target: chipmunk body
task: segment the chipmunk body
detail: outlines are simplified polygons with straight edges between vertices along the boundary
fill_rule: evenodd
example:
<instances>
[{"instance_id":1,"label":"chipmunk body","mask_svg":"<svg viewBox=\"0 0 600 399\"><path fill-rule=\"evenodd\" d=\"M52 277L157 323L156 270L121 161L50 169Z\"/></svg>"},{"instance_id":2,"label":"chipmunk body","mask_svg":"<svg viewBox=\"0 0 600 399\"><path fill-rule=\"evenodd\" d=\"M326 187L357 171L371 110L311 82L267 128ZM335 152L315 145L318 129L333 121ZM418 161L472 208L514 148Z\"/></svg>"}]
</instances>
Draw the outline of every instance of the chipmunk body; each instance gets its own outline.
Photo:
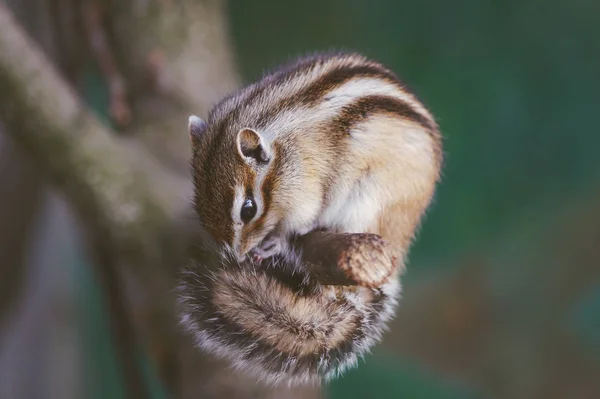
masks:
<instances>
[{"instance_id":1,"label":"chipmunk body","mask_svg":"<svg viewBox=\"0 0 600 399\"><path fill-rule=\"evenodd\" d=\"M195 186L195 207L204 226L218 242L231 250L240 261L250 253L261 259L286 251L289 236L320 229L338 232L379 234L395 248L398 257L402 262L423 214L431 200L440 173L441 161L441 142L436 123L430 113L390 70L357 54L334 53L305 57L278 69L221 101L212 110L206 123L195 116L190 118L189 130L193 145L192 168Z\"/></svg>"},{"instance_id":2,"label":"chipmunk body","mask_svg":"<svg viewBox=\"0 0 600 399\"><path fill-rule=\"evenodd\" d=\"M393 314L401 289L397 275L419 223L432 198L441 167L441 142L436 123L428 111L388 69L359 55L338 53L308 56L280 68L219 102L212 110L206 122L190 116L189 131L193 147L192 170L195 187L194 205L203 226L225 250L225 258L212 250L190 260L181 277L178 289L181 325L192 334L198 347L229 361L232 366L270 383L315 384L332 378L355 364L380 338ZM320 228L335 233L375 233L390 245L398 265L377 284L333 285L318 278L301 255L287 247L291 236L304 234ZM250 254L258 260L273 257L258 268L246 258Z\"/></svg>"}]
</instances>

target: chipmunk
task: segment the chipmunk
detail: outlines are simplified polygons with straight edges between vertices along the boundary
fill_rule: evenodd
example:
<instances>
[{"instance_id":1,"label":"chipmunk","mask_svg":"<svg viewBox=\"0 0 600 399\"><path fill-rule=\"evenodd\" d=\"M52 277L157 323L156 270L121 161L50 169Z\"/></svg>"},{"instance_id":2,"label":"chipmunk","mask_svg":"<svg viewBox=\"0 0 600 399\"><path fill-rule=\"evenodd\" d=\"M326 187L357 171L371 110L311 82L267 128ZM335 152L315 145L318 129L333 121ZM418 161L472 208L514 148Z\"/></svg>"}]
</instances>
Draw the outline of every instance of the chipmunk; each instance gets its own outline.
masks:
<instances>
[{"instance_id":1,"label":"chipmunk","mask_svg":"<svg viewBox=\"0 0 600 399\"><path fill-rule=\"evenodd\" d=\"M181 324L194 337L197 347L230 361L233 366L270 383L313 384L332 378L351 366L379 340L393 314L401 288L396 272L375 285L331 285L316 278L294 250L291 238L320 229L335 233L372 233L380 236L390 245L401 271L411 242L434 193L442 163L442 144L438 127L429 111L389 69L356 53L321 53L301 58L266 74L263 78L227 97L213 107L206 122L195 116L190 117L188 128L193 150L191 169L195 187L194 207L202 224L228 256L215 256L215 250L191 260L182 274L178 288Z\"/></svg>"},{"instance_id":2,"label":"chipmunk","mask_svg":"<svg viewBox=\"0 0 600 399\"><path fill-rule=\"evenodd\" d=\"M401 265L425 211L432 199L442 164L442 145L438 126L428 110L389 69L356 53L328 53L303 57L268 74L258 81L225 98L212 109L206 122L195 116L190 117L188 128L193 150L191 165L195 190L195 208L203 225L216 241L233 253L240 262L250 254L258 261L288 251L289 237L320 229L343 233L372 233L380 235L393 246Z\"/></svg>"}]
</instances>

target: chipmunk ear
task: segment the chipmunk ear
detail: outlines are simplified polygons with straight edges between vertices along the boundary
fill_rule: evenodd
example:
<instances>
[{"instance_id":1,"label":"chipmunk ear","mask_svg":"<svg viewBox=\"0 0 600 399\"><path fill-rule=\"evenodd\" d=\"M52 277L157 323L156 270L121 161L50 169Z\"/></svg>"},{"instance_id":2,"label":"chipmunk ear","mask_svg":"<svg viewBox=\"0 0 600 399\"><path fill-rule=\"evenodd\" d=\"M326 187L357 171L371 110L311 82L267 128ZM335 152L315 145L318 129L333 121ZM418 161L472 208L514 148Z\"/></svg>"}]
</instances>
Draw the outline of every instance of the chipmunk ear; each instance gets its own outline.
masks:
<instances>
[{"instance_id":1,"label":"chipmunk ear","mask_svg":"<svg viewBox=\"0 0 600 399\"><path fill-rule=\"evenodd\" d=\"M269 145L259 133L252 129L248 128L244 128L239 131L237 137L237 148L240 155L247 161L252 161L258 164L264 164L269 162L271 158L271 150Z\"/></svg>"},{"instance_id":2,"label":"chipmunk ear","mask_svg":"<svg viewBox=\"0 0 600 399\"><path fill-rule=\"evenodd\" d=\"M201 137L207 128L207 124L200 118L194 115L189 117L188 130L189 138L192 144Z\"/></svg>"}]
</instances>

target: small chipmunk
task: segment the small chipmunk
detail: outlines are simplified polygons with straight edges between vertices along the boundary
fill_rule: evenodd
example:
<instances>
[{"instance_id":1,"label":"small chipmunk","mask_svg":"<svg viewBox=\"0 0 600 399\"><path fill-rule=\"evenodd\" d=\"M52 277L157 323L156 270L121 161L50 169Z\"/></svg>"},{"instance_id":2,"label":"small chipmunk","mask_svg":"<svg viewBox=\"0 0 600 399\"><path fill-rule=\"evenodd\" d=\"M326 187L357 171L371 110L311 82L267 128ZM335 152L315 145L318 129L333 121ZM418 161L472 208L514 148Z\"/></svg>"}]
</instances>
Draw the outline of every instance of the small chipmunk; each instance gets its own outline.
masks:
<instances>
[{"instance_id":1,"label":"small chipmunk","mask_svg":"<svg viewBox=\"0 0 600 399\"><path fill-rule=\"evenodd\" d=\"M183 272L178 287L181 325L193 335L197 347L228 360L231 365L269 383L316 384L334 377L350 367L379 340L395 310L401 287L397 274L403 269L406 254L440 177L442 146L437 123L423 104L384 66L355 53L328 53L303 57L265 75L262 79L221 100L211 111L206 123L194 115L188 121L193 151L191 167L195 187L194 206L202 225L223 248L224 257L212 251L191 260ZM315 268L305 267L308 252L330 251L328 242L310 241L312 250L298 255L293 244L295 237L318 234L315 230L326 230L323 234L373 233L390 245L390 258L398 263L381 281L372 280L370 284L333 284L315 276ZM271 258L262 268L255 264Z\"/></svg>"},{"instance_id":2,"label":"small chipmunk","mask_svg":"<svg viewBox=\"0 0 600 399\"><path fill-rule=\"evenodd\" d=\"M356 53L328 53L304 57L265 75L262 79L225 98L212 109L206 122L195 116L190 117L188 127L193 149L191 165L195 190L195 208L203 225L214 238L241 261L250 254L257 261L287 252L289 237L320 229L343 233L372 233L380 235L393 247L401 265L425 211L429 205L439 178L442 161L441 137L435 120L425 107L389 69Z\"/></svg>"}]
</instances>

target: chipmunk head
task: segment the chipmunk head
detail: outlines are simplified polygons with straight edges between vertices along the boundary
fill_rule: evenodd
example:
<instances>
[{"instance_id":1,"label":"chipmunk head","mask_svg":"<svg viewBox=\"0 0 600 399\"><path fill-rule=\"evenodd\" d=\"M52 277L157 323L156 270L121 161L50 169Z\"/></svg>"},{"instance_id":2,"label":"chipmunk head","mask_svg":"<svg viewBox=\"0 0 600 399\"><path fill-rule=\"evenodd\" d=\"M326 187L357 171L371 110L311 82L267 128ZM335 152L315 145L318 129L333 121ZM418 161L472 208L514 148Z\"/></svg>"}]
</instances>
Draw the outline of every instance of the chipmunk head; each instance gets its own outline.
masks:
<instances>
[{"instance_id":1,"label":"chipmunk head","mask_svg":"<svg viewBox=\"0 0 600 399\"><path fill-rule=\"evenodd\" d=\"M194 204L202 224L217 242L230 250L241 262L250 251L258 247L261 243L273 249L273 245L280 245L276 240L264 240L268 235L276 230L283 215L273 198L281 187L281 175L277 170L279 150L275 143L270 143L256 130L250 127L232 130L229 126L208 124L196 116L190 116L188 128L193 149L192 170L195 188Z\"/></svg>"}]
</instances>

